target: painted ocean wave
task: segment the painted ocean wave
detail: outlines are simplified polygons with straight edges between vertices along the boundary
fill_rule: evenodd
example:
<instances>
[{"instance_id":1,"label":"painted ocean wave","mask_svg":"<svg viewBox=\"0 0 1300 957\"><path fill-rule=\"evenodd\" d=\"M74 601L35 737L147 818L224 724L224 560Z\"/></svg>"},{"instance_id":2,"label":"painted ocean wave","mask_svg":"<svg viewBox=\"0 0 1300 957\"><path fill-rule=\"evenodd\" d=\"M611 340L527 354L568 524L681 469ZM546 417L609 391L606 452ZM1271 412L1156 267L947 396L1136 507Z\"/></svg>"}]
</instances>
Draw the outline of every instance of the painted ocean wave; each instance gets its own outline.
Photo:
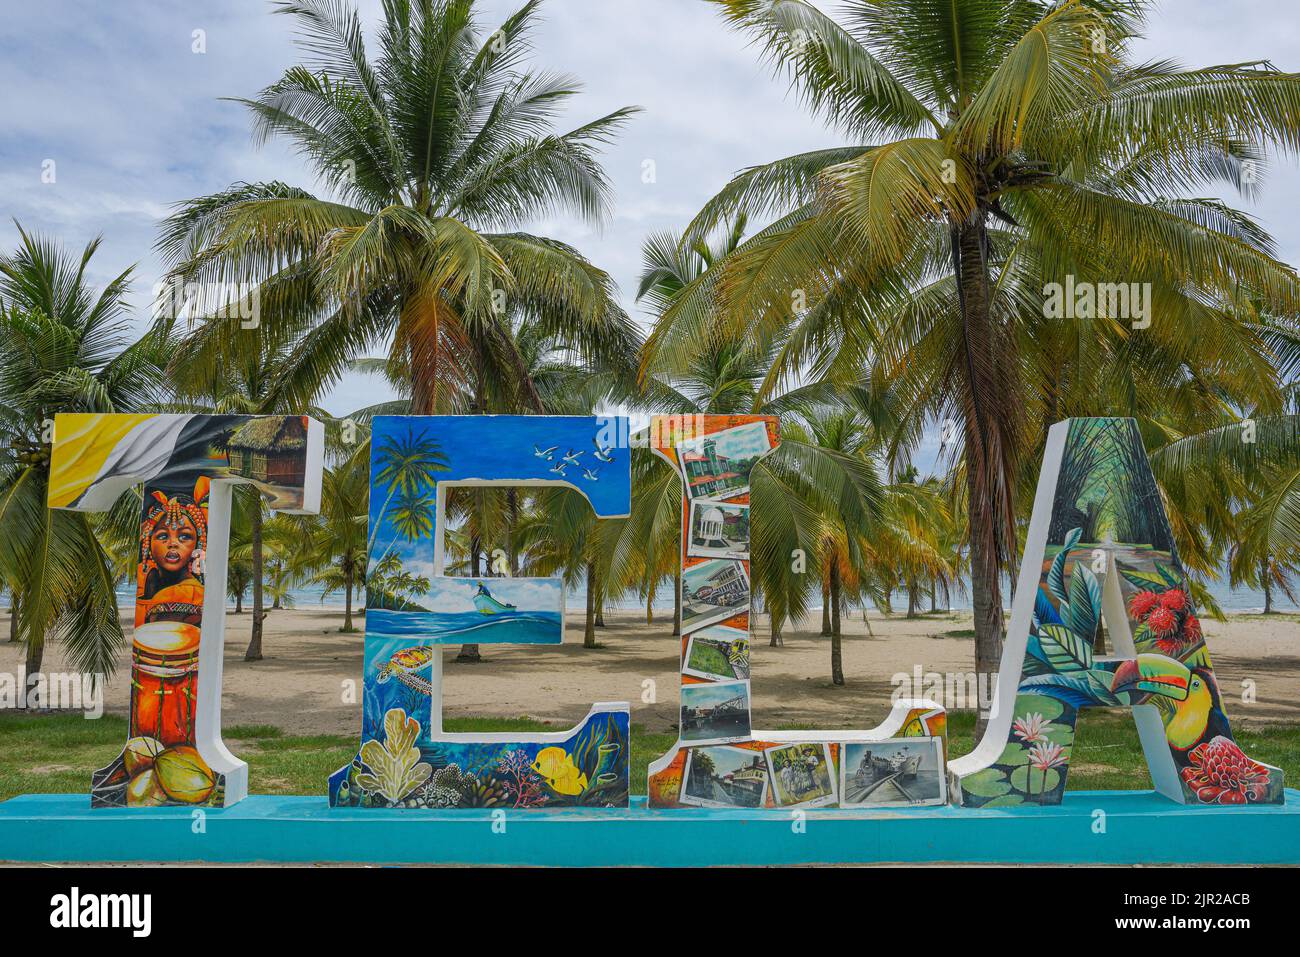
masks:
<instances>
[{"instance_id":1,"label":"painted ocean wave","mask_svg":"<svg viewBox=\"0 0 1300 957\"><path fill-rule=\"evenodd\" d=\"M526 611L485 616L478 612L448 613L430 612L426 613L398 612L377 609L366 613L366 628L368 636L382 638L419 639L429 644L498 643L523 644L560 644L563 632L563 621L558 613L542 611Z\"/></svg>"}]
</instances>

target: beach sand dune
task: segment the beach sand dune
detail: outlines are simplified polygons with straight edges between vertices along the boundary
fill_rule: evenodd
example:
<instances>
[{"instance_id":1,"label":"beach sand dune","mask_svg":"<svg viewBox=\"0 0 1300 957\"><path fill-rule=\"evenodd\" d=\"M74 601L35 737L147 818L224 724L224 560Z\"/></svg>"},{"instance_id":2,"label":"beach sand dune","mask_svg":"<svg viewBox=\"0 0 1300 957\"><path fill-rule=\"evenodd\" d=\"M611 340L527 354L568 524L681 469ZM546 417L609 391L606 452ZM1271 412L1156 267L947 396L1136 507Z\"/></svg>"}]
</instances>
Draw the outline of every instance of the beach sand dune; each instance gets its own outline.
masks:
<instances>
[{"instance_id":1,"label":"beach sand dune","mask_svg":"<svg viewBox=\"0 0 1300 957\"><path fill-rule=\"evenodd\" d=\"M677 722L678 645L666 616L647 625L643 612L612 611L597 634L601 649L583 649L581 616L570 616L563 646L482 646L482 663L456 663L457 646L445 650L444 702L448 717L530 717L564 727L577 723L593 702L626 700L632 703L633 721L655 732L672 730ZM871 615L869 634L860 614L846 617L843 656L847 685L838 688L830 682L830 642L819 636L820 616L806 618L801 628L786 630L783 648L770 648L766 619L761 617L752 657L754 726L769 729L792 725L862 729L876 725L889 713L894 675L969 674L974 660L968 613L912 619ZM271 724L290 734L359 734L363 635L340 635L341 614L335 610L274 610L267 618L262 662L243 661L251 624L250 614L227 615L223 716L225 725ZM1235 616L1226 623L1206 621L1206 632L1228 711L1234 722L1257 724L1300 721L1300 619L1289 616ZM125 714L129 653L124 651L107 696L106 711ZM23 661L19 646L0 642L0 671L14 673ZM45 672L67 671L66 659L55 641L46 652ZM356 703L344 702L354 682ZM1253 682L1254 702L1242 700Z\"/></svg>"}]
</instances>

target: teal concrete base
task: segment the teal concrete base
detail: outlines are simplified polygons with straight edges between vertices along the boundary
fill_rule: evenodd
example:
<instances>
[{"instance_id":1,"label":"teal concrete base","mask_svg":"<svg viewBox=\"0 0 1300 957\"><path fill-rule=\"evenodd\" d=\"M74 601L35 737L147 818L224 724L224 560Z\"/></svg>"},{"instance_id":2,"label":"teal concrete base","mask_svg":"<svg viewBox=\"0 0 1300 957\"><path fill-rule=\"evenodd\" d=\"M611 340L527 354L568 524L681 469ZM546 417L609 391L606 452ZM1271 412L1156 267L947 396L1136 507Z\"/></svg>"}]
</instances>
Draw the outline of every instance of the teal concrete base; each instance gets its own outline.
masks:
<instances>
[{"instance_id":1,"label":"teal concrete base","mask_svg":"<svg viewBox=\"0 0 1300 957\"><path fill-rule=\"evenodd\" d=\"M422 863L518 865L757 865L907 862L1300 864L1300 791L1287 790L1285 805L1238 808L1180 807L1151 792L1071 792L1059 807L971 810L948 807L872 812L811 810L803 814L703 809L651 811L637 798L631 810L504 811L374 811L328 808L324 797L251 796L230 809L195 812L179 808L90 810L86 795L26 795L0 803L0 861L103 862L145 861Z\"/></svg>"}]
</instances>

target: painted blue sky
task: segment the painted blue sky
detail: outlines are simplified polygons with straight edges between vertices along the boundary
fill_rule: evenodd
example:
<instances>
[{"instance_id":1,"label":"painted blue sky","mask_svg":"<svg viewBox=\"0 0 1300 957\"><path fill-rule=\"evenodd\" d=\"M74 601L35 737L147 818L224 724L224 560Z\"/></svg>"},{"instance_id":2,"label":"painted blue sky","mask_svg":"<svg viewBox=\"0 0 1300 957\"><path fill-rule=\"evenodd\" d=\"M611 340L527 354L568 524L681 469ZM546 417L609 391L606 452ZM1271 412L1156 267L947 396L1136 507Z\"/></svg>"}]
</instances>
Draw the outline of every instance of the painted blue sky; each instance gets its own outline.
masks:
<instances>
[{"instance_id":1,"label":"painted blue sky","mask_svg":"<svg viewBox=\"0 0 1300 957\"><path fill-rule=\"evenodd\" d=\"M136 263L133 324L143 329L151 288L163 272L153 247L157 223L171 203L224 188L235 181L279 180L315 189L300 159L278 142L255 148L243 108L222 97L250 97L298 61L290 21L261 0L194 0L172 4L152 0L42 0L38 3L7 3L0 26L0 248L11 248L17 235L12 219L78 248L99 232L106 240L91 269L99 284ZM652 230L679 229L737 170L784 155L839 144L839 138L808 117L798 101L704 0L548 0L536 40L536 68L572 72L588 85L567 114L570 127L630 103L645 109L603 154L615 191L616 211L603 228L556 216L523 226L575 245L616 278L628 313L645 322L634 300L642 241ZM1282 69L1300 70L1300 23L1293 0L1163 0L1136 55L1144 59L1172 57L1192 66L1269 59ZM1257 201L1226 197L1257 216L1276 237L1283 260L1300 261L1300 172L1293 157L1273 163ZM324 399L323 407L339 415L392 396L383 379L349 374ZM484 20L495 26L523 0L481 0ZM927 469L939 447L942 423L930 423L917 462ZM367 26L379 19L379 0L360 0ZM55 182L42 182L45 162L56 163ZM202 52L196 52L195 31L203 31ZM833 13L836 2L818 2Z\"/></svg>"},{"instance_id":2,"label":"painted blue sky","mask_svg":"<svg viewBox=\"0 0 1300 957\"><path fill-rule=\"evenodd\" d=\"M617 417L585 416L454 416L398 417L380 416L374 420L371 473L373 484L383 467L383 450L388 440L398 443L431 439L446 462L446 469L437 473L438 482L481 480L519 484L564 483L583 492L597 515L606 518L626 515L630 508L630 450L627 446L603 449L612 461L598 461L594 439L627 434L626 422ZM392 514L396 496L390 499L388 486L372 485L370 519L372 560L392 549L403 556L404 565L415 574L433 575L433 539L405 542L392 525ZM563 476L551 471L570 453L578 465L566 464ZM583 474L589 469L594 471L594 480Z\"/></svg>"}]
</instances>

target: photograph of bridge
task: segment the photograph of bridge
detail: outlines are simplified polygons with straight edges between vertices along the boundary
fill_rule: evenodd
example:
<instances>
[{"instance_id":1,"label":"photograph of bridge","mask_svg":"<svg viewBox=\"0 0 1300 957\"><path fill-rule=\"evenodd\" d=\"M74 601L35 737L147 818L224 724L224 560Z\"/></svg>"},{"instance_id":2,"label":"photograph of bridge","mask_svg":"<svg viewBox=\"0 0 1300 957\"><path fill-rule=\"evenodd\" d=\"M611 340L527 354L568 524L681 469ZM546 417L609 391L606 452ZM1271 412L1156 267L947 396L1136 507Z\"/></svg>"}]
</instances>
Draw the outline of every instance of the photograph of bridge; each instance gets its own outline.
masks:
<instances>
[{"instance_id":1,"label":"photograph of bridge","mask_svg":"<svg viewBox=\"0 0 1300 957\"><path fill-rule=\"evenodd\" d=\"M721 682L684 685L681 690L680 721L680 739L687 742L704 743L720 743L748 738L750 730L750 690L748 681Z\"/></svg>"}]
</instances>

